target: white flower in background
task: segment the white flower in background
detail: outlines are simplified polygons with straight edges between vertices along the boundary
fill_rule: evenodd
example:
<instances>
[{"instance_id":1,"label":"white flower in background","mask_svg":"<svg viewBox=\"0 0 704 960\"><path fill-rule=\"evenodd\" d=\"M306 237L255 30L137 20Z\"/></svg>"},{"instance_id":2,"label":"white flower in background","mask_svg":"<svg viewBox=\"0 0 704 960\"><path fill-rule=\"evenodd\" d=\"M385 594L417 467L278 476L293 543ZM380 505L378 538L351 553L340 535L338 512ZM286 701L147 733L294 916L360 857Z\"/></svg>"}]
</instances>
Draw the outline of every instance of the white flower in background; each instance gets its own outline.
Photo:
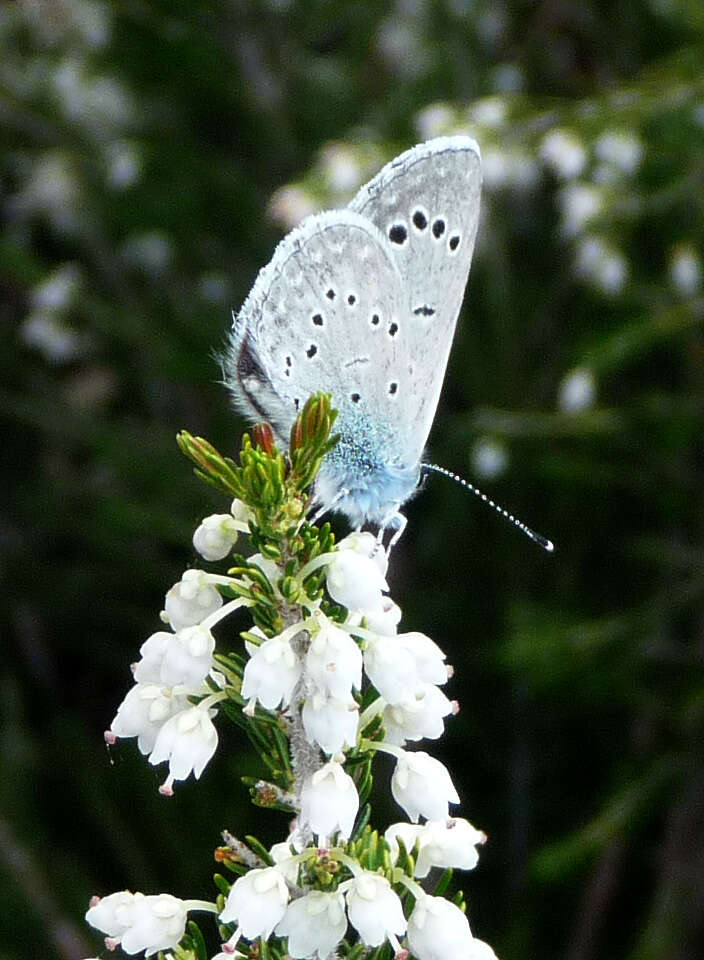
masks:
<instances>
[{"instance_id":1,"label":"white flower in background","mask_svg":"<svg viewBox=\"0 0 704 960\"><path fill-rule=\"evenodd\" d=\"M287 638L278 636L265 640L258 648L252 644L246 644L251 657L245 666L243 675L242 696L253 705L258 700L265 709L274 710L281 704L288 705L294 689L302 673L302 665Z\"/></svg>"},{"instance_id":2,"label":"white flower in background","mask_svg":"<svg viewBox=\"0 0 704 960\"><path fill-rule=\"evenodd\" d=\"M275 223L279 224L287 230L291 230L301 221L318 210L319 205L312 196L302 187L295 185L282 187L274 193L269 202L267 210L268 215Z\"/></svg>"},{"instance_id":3,"label":"white flower in background","mask_svg":"<svg viewBox=\"0 0 704 960\"><path fill-rule=\"evenodd\" d=\"M140 151L135 144L122 140L116 140L106 145L105 150L106 178L109 185L115 189L120 190L126 189L138 182L141 177L142 169L142 159Z\"/></svg>"},{"instance_id":4,"label":"white flower in background","mask_svg":"<svg viewBox=\"0 0 704 960\"><path fill-rule=\"evenodd\" d=\"M147 639L140 649L142 658L136 665L134 671L135 680L139 683L157 683L168 687L181 685L197 692L212 669L215 640L211 632L200 625L186 627L175 634L165 631L156 632Z\"/></svg>"},{"instance_id":5,"label":"white flower in background","mask_svg":"<svg viewBox=\"0 0 704 960\"><path fill-rule=\"evenodd\" d=\"M483 479L496 479L504 473L509 463L509 455L506 445L502 442L489 437L482 437L474 443L471 454L473 470L476 475Z\"/></svg>"},{"instance_id":6,"label":"white flower in background","mask_svg":"<svg viewBox=\"0 0 704 960\"><path fill-rule=\"evenodd\" d=\"M425 635L417 632L395 635L377 635L365 642L364 656L364 668L369 678L381 696L390 704L402 704L412 700L426 683L444 684L448 678L445 656L437 645Z\"/></svg>"},{"instance_id":7,"label":"white flower in background","mask_svg":"<svg viewBox=\"0 0 704 960\"><path fill-rule=\"evenodd\" d=\"M539 177L539 169L530 156L526 153L515 149L510 150L487 147L482 150L482 164L483 180L489 190L498 190L505 187L513 187L519 189L533 188Z\"/></svg>"},{"instance_id":8,"label":"white flower in background","mask_svg":"<svg viewBox=\"0 0 704 960\"><path fill-rule=\"evenodd\" d=\"M354 782L338 762L327 763L305 781L301 795L301 819L318 837L328 837L339 831L343 838L348 838L352 832L359 805L359 799Z\"/></svg>"},{"instance_id":9,"label":"white flower in background","mask_svg":"<svg viewBox=\"0 0 704 960\"><path fill-rule=\"evenodd\" d=\"M32 312L25 320L20 329L20 337L25 344L40 351L46 360L54 364L68 363L74 360L84 352L87 342L86 337L65 322L58 313Z\"/></svg>"},{"instance_id":10,"label":"white flower in background","mask_svg":"<svg viewBox=\"0 0 704 960\"><path fill-rule=\"evenodd\" d=\"M468 118L475 123L493 129L499 129L505 124L508 114L508 110L506 100L498 96L490 96L474 102L469 108L467 112Z\"/></svg>"},{"instance_id":11,"label":"white flower in background","mask_svg":"<svg viewBox=\"0 0 704 960\"><path fill-rule=\"evenodd\" d=\"M183 710L189 704L185 694L174 694L170 689L157 684L145 684L137 683L128 693L118 708L117 713L105 737L109 743L118 738L137 737L139 751L145 755L151 752L162 727L173 715Z\"/></svg>"},{"instance_id":12,"label":"white flower in background","mask_svg":"<svg viewBox=\"0 0 704 960\"><path fill-rule=\"evenodd\" d=\"M408 921L407 936L411 953L419 960L446 960L450 957L472 958L473 938L466 916L457 906L444 898L420 895Z\"/></svg>"},{"instance_id":13,"label":"white flower in background","mask_svg":"<svg viewBox=\"0 0 704 960\"><path fill-rule=\"evenodd\" d=\"M415 872L416 877L423 878L428 875L432 867L472 870L480 858L476 847L486 842L486 834L478 830L464 818L449 818L437 821L429 821L419 829L420 847Z\"/></svg>"},{"instance_id":14,"label":"white flower in background","mask_svg":"<svg viewBox=\"0 0 704 960\"><path fill-rule=\"evenodd\" d=\"M575 252L575 266L577 275L590 282L604 293L610 295L616 295L621 292L628 278L628 266L622 254L605 240L596 236L585 236L580 240Z\"/></svg>"},{"instance_id":15,"label":"white flower in background","mask_svg":"<svg viewBox=\"0 0 704 960\"><path fill-rule=\"evenodd\" d=\"M490 147L484 147L482 150L482 176L483 182L489 190L497 190L506 185L509 175L509 167L507 158L504 152L498 149Z\"/></svg>"},{"instance_id":16,"label":"white flower in background","mask_svg":"<svg viewBox=\"0 0 704 960\"><path fill-rule=\"evenodd\" d=\"M307 675L312 679L320 691L339 699L349 699L353 687L360 690L362 677L362 654L359 646L348 633L336 626L331 621L326 621L320 630L313 634L305 658L305 667Z\"/></svg>"},{"instance_id":17,"label":"white flower in background","mask_svg":"<svg viewBox=\"0 0 704 960\"><path fill-rule=\"evenodd\" d=\"M669 271L670 280L677 293L684 297L690 297L696 295L701 288L703 272L701 258L692 245L684 244L676 247L671 256Z\"/></svg>"},{"instance_id":18,"label":"white flower in background","mask_svg":"<svg viewBox=\"0 0 704 960\"><path fill-rule=\"evenodd\" d=\"M571 131L564 129L555 129L546 134L542 141L540 148L540 157L546 165L550 167L559 178L567 180L575 178L581 174L587 162L587 153L583 144L579 137Z\"/></svg>"},{"instance_id":19,"label":"white flower in background","mask_svg":"<svg viewBox=\"0 0 704 960\"><path fill-rule=\"evenodd\" d=\"M402 615L401 608L389 597L382 597L382 609L373 611L366 611L362 618L363 626L374 633L385 635L395 635Z\"/></svg>"},{"instance_id":20,"label":"white flower in background","mask_svg":"<svg viewBox=\"0 0 704 960\"><path fill-rule=\"evenodd\" d=\"M165 616L161 617L167 621L176 633L184 627L196 625L220 608L223 603L223 598L214 585L210 582L206 573L192 568L184 573L181 580L167 592L165 600Z\"/></svg>"},{"instance_id":21,"label":"white flower in background","mask_svg":"<svg viewBox=\"0 0 704 960\"><path fill-rule=\"evenodd\" d=\"M382 609L382 591L388 590L388 586L376 560L350 549L336 551L326 570L327 589L333 600L352 610L374 611Z\"/></svg>"},{"instance_id":22,"label":"white flower in background","mask_svg":"<svg viewBox=\"0 0 704 960\"><path fill-rule=\"evenodd\" d=\"M627 131L612 130L604 132L597 140L594 146L595 155L602 162L620 173L628 175L633 174L642 162L643 146L638 137Z\"/></svg>"},{"instance_id":23,"label":"white flower in background","mask_svg":"<svg viewBox=\"0 0 704 960\"><path fill-rule=\"evenodd\" d=\"M353 877L346 892L346 896L349 920L357 930L363 942L368 946L375 947L379 946L391 935L397 937L403 935L406 930L406 923L400 899L385 878L369 871L363 871Z\"/></svg>"},{"instance_id":24,"label":"white flower in background","mask_svg":"<svg viewBox=\"0 0 704 960\"><path fill-rule=\"evenodd\" d=\"M334 142L326 145L322 150L320 160L324 177L332 190L338 193L353 193L361 185L362 173L359 163L354 151L346 144L339 142Z\"/></svg>"},{"instance_id":25,"label":"white flower in background","mask_svg":"<svg viewBox=\"0 0 704 960\"><path fill-rule=\"evenodd\" d=\"M283 875L274 867L253 869L236 881L230 889L225 906L219 917L223 924L237 923L240 931L245 938L252 940L261 937L266 939L270 937L275 927L284 916L289 899L289 892Z\"/></svg>"},{"instance_id":26,"label":"white flower in background","mask_svg":"<svg viewBox=\"0 0 704 960\"><path fill-rule=\"evenodd\" d=\"M132 954L144 951L147 957L157 952L175 947L184 936L187 917L187 908L185 902L168 894L146 896L140 893L132 894L124 892L104 898L86 912L86 921L109 936L105 944L112 950L119 944L125 953ZM106 905L104 901L113 901Z\"/></svg>"},{"instance_id":27,"label":"white flower in background","mask_svg":"<svg viewBox=\"0 0 704 960\"><path fill-rule=\"evenodd\" d=\"M314 691L306 697L302 710L302 720L306 736L309 743L318 745L327 755L332 755L356 744L359 721L359 708L353 697L337 698L320 691Z\"/></svg>"},{"instance_id":28,"label":"white flower in background","mask_svg":"<svg viewBox=\"0 0 704 960\"><path fill-rule=\"evenodd\" d=\"M423 141L448 134L454 129L456 122L455 112L445 103L440 102L427 106L416 114L414 123L419 136Z\"/></svg>"},{"instance_id":29,"label":"white flower in background","mask_svg":"<svg viewBox=\"0 0 704 960\"><path fill-rule=\"evenodd\" d=\"M585 367L578 367L569 372L560 383L558 394L558 408L565 412L574 413L591 408L596 400L596 381L593 371Z\"/></svg>"},{"instance_id":30,"label":"white flower in background","mask_svg":"<svg viewBox=\"0 0 704 960\"><path fill-rule=\"evenodd\" d=\"M217 748L218 736L211 718L217 712L213 709L207 709L200 706L192 706L172 716L161 728L148 761L154 766L165 761L169 761L169 776L159 791L166 794L171 794L173 781L186 779L191 773L198 779Z\"/></svg>"},{"instance_id":31,"label":"white flower in background","mask_svg":"<svg viewBox=\"0 0 704 960\"><path fill-rule=\"evenodd\" d=\"M129 236L124 245L123 250L125 258L146 273L158 275L167 269L173 257L173 244L168 235L161 231L153 230L136 233Z\"/></svg>"},{"instance_id":32,"label":"white flower in background","mask_svg":"<svg viewBox=\"0 0 704 960\"><path fill-rule=\"evenodd\" d=\"M230 514L218 514L205 517L194 533L193 538L193 544L196 551L205 559L209 561L216 561L224 559L231 551L237 541L238 529L236 522Z\"/></svg>"},{"instance_id":33,"label":"white flower in background","mask_svg":"<svg viewBox=\"0 0 704 960\"><path fill-rule=\"evenodd\" d=\"M288 937L288 954L294 958L312 958L316 955L325 959L331 954L346 932L347 922L343 897L340 892L327 893L319 891L312 891L288 905L285 916L276 927L276 935Z\"/></svg>"},{"instance_id":34,"label":"white flower in background","mask_svg":"<svg viewBox=\"0 0 704 960\"><path fill-rule=\"evenodd\" d=\"M453 704L438 687L432 684L423 684L411 700L395 705L386 705L383 714L383 721L386 734L384 741L401 745L408 741L417 741L425 738L434 739L441 737L444 731L444 718L453 712Z\"/></svg>"},{"instance_id":35,"label":"white flower in background","mask_svg":"<svg viewBox=\"0 0 704 960\"><path fill-rule=\"evenodd\" d=\"M69 154L58 150L42 152L37 158L21 192L14 197L10 205L12 210L21 216L40 214L46 215L56 230L60 233L74 234L83 221L79 212L82 200L79 179L73 159Z\"/></svg>"},{"instance_id":36,"label":"white flower in background","mask_svg":"<svg viewBox=\"0 0 704 960\"><path fill-rule=\"evenodd\" d=\"M405 811L411 821L416 823L420 815L429 820L439 820L449 818L448 803L460 803L459 797L446 767L437 759L422 751L413 752L401 751L391 781L391 789L395 800Z\"/></svg>"},{"instance_id":37,"label":"white flower in background","mask_svg":"<svg viewBox=\"0 0 704 960\"><path fill-rule=\"evenodd\" d=\"M130 96L122 85L114 76L89 76L85 66L85 62L68 56L55 69L52 80L53 90L62 109L67 118L82 125L102 140L108 131L125 126L135 112Z\"/></svg>"},{"instance_id":38,"label":"white flower in background","mask_svg":"<svg viewBox=\"0 0 704 960\"><path fill-rule=\"evenodd\" d=\"M31 291L31 305L34 310L53 312L59 312L67 310L75 301L81 286L81 272L77 265L70 263L65 263L51 273Z\"/></svg>"},{"instance_id":39,"label":"white flower in background","mask_svg":"<svg viewBox=\"0 0 704 960\"><path fill-rule=\"evenodd\" d=\"M560 191L559 200L562 222L561 228L564 235L570 237L580 233L589 222L599 216L604 211L604 194L602 189L592 184L577 182L566 186Z\"/></svg>"}]
</instances>

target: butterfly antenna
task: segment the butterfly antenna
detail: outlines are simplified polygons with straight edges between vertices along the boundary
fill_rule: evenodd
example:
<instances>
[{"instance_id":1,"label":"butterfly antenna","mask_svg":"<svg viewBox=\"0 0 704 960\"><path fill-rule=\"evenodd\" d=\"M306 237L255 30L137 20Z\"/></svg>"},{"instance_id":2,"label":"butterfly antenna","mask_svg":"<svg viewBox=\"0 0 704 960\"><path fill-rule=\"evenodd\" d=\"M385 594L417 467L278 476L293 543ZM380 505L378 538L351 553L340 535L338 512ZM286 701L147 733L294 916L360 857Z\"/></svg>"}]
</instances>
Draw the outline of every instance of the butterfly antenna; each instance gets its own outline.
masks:
<instances>
[{"instance_id":1,"label":"butterfly antenna","mask_svg":"<svg viewBox=\"0 0 704 960\"><path fill-rule=\"evenodd\" d=\"M525 524L491 499L476 487L466 480L443 467L433 464L424 463L421 467L423 471L434 473L444 476L456 482L471 492L520 530L530 539L542 547L549 553L554 552L554 543L550 540L535 532Z\"/></svg>"}]
</instances>

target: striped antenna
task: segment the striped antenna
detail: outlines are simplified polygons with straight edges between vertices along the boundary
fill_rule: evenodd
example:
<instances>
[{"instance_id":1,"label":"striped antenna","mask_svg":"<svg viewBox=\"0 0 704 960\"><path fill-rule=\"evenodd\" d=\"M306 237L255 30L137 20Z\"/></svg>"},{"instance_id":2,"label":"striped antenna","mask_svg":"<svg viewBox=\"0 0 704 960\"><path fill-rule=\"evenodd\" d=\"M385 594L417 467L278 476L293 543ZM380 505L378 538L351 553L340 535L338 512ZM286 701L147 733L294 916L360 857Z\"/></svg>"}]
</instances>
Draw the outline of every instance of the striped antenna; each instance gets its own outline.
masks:
<instances>
[{"instance_id":1,"label":"striped antenna","mask_svg":"<svg viewBox=\"0 0 704 960\"><path fill-rule=\"evenodd\" d=\"M434 464L422 463L422 470L431 473L435 473L446 477L456 482L468 490L506 519L525 534L530 539L542 547L549 553L553 553L555 548L553 542L534 531L491 499L476 487L461 477L442 467Z\"/></svg>"}]
</instances>

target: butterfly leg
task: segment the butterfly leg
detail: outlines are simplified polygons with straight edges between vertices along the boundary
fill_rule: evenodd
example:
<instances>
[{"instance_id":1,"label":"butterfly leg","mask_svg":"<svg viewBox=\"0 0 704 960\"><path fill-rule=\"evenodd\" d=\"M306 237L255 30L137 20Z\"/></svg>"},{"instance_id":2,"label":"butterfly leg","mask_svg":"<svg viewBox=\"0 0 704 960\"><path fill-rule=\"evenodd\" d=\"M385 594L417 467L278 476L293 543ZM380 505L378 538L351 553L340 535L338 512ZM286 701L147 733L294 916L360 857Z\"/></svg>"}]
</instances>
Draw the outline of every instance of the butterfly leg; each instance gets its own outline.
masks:
<instances>
[{"instance_id":1,"label":"butterfly leg","mask_svg":"<svg viewBox=\"0 0 704 960\"><path fill-rule=\"evenodd\" d=\"M336 505L349 495L349 490L344 488L339 491L331 501L320 506L308 521L311 525L315 525L323 516L334 509Z\"/></svg>"},{"instance_id":2,"label":"butterfly leg","mask_svg":"<svg viewBox=\"0 0 704 960\"><path fill-rule=\"evenodd\" d=\"M407 518L398 511L385 520L379 530L377 537L377 543L381 544L385 533L387 529L395 529L387 548L387 554L401 537L407 525Z\"/></svg>"}]
</instances>

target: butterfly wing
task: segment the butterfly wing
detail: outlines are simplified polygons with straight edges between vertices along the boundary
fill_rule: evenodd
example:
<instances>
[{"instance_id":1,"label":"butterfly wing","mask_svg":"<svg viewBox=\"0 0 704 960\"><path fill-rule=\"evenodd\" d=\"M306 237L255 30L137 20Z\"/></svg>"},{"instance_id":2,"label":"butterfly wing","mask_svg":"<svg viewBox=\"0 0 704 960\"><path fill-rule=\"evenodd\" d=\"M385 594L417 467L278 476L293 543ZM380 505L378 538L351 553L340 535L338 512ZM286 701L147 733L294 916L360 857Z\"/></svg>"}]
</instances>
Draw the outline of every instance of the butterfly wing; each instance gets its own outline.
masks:
<instances>
[{"instance_id":1,"label":"butterfly wing","mask_svg":"<svg viewBox=\"0 0 704 960\"><path fill-rule=\"evenodd\" d=\"M279 440L285 443L299 408L312 393L320 390L331 393L339 415L336 427L342 439L321 474L320 499L328 503L344 490L349 491L353 502L341 507L355 522L382 516L408 497L417 480L417 459L405 449L403 423L414 389L415 366L408 362L410 333L405 295L398 269L376 227L359 214L344 209L310 217L280 243L270 264L261 271L249 296L236 318L225 362L225 378L241 411L250 418L270 420Z\"/></svg>"},{"instance_id":2,"label":"butterfly wing","mask_svg":"<svg viewBox=\"0 0 704 960\"><path fill-rule=\"evenodd\" d=\"M481 183L480 151L475 141L465 135L434 139L410 149L389 163L361 189L348 207L373 222L383 236L387 251L398 267L406 298L406 364L413 369L411 394L404 399L404 439L409 456L420 459L434 418L469 270L478 226Z\"/></svg>"}]
</instances>

